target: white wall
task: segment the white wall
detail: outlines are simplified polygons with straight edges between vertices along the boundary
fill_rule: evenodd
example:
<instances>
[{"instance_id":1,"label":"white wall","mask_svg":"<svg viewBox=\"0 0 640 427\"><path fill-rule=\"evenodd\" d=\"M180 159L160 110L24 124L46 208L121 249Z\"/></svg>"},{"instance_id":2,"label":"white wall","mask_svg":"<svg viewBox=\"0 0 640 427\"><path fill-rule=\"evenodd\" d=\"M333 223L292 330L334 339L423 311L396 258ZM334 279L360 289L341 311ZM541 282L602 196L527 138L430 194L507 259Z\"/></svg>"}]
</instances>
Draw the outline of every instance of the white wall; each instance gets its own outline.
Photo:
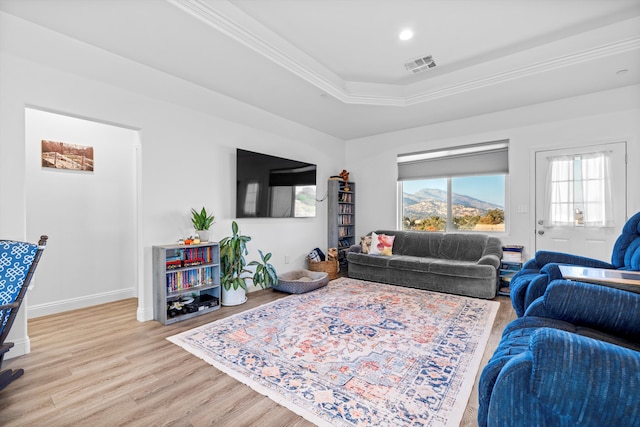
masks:
<instances>
[{"instance_id":1,"label":"white wall","mask_svg":"<svg viewBox=\"0 0 640 427\"><path fill-rule=\"evenodd\" d=\"M138 131L27 108L25 115L26 190L27 240L36 242L40 235L46 232L50 239L47 253L38 266L38 276L42 278L43 285L39 286L34 282L28 298L28 318L36 317L137 296L136 274L137 270L136 159L136 149L139 144ZM95 164L93 172L54 169L41 166L41 140L46 140L93 147Z\"/></svg>"},{"instance_id":2,"label":"white wall","mask_svg":"<svg viewBox=\"0 0 640 427\"><path fill-rule=\"evenodd\" d=\"M26 188L25 107L32 106L36 108L140 130L141 145L138 173L141 234L138 256L141 261L137 277L139 304L137 316L142 321L153 317L151 270L151 249L153 245L174 242L190 228L190 208L205 206L216 215L211 238L217 240L229 234L234 214L235 180L235 147L318 164L318 196L326 193L328 177L343 169L344 146L342 141L267 113L214 92L209 92L183 81L128 61L7 15L0 12L0 195L0 237L25 240L27 236ZM303 267L306 254L316 246L326 245L327 233L326 202L318 204L318 217L306 219L239 220L242 232L251 236L249 261L258 257L257 249L272 252L274 266L281 271ZM16 346L11 352L11 358L29 351L26 318L22 310L10 334ZM53 238L43 256L43 261L56 246ZM47 286L46 277L36 275L37 286ZM290 257L290 264L284 264L285 255ZM47 229L36 231L46 235Z\"/></svg>"},{"instance_id":3,"label":"white wall","mask_svg":"<svg viewBox=\"0 0 640 427\"><path fill-rule=\"evenodd\" d=\"M620 89L552 102L444 123L354 140L347 142L346 164L358 186L357 235L363 235L372 230L384 228L396 228L397 218L397 155L437 148L506 139L510 140L507 206L508 232L499 236L504 244L521 244L525 246L525 256L531 256L534 240L533 158L537 149L587 145L597 142L627 141L628 153L628 192L627 216L640 211L640 195L637 184L640 180L640 85ZM526 212L516 213L519 205L526 208Z\"/></svg>"}]
</instances>

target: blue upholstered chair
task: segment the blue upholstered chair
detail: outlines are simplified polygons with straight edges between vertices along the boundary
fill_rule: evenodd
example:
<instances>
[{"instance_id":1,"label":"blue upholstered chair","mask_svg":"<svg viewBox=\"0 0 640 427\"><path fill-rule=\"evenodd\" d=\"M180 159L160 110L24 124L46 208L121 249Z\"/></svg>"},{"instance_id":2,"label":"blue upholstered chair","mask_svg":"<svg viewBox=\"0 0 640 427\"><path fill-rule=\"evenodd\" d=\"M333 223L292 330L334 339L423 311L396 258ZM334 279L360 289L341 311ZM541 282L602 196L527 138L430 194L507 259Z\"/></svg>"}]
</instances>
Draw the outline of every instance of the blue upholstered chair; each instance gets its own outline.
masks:
<instances>
[{"instance_id":1,"label":"blue upholstered chair","mask_svg":"<svg viewBox=\"0 0 640 427\"><path fill-rule=\"evenodd\" d=\"M2 363L5 355L15 344L5 341L19 309L47 241L47 236L41 236L39 243L35 244L5 240L0 240L0 391L25 372L21 369L14 370L10 369L2 370Z\"/></svg>"},{"instance_id":2,"label":"blue upholstered chair","mask_svg":"<svg viewBox=\"0 0 640 427\"><path fill-rule=\"evenodd\" d=\"M604 286L560 279L551 281L542 295L529 306L524 316L513 321L505 329L498 347L482 372L479 384L479 404L478 421L480 426L640 426L640 294Z\"/></svg>"},{"instance_id":3,"label":"blue upholstered chair","mask_svg":"<svg viewBox=\"0 0 640 427\"><path fill-rule=\"evenodd\" d=\"M530 304L544 293L546 288L551 281L562 277L557 264L564 264L607 269L633 270L640 271L640 211L630 218L623 227L621 235L617 239L612 252L611 263L595 259L565 253L546 251L538 251L533 258L525 263L520 271L513 276L510 285L510 294L513 306L518 316L522 316Z\"/></svg>"}]
</instances>

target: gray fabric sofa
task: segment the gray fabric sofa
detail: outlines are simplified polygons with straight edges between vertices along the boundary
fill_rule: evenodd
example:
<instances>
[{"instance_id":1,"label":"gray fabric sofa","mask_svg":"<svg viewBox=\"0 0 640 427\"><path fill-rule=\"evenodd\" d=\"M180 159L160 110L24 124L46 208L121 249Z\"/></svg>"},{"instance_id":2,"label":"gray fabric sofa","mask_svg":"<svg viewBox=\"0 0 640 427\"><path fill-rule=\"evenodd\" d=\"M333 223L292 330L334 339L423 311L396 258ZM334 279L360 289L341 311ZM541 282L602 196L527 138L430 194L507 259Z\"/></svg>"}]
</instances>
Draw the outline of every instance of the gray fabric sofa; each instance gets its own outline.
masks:
<instances>
[{"instance_id":1,"label":"gray fabric sofa","mask_svg":"<svg viewBox=\"0 0 640 427\"><path fill-rule=\"evenodd\" d=\"M347 256L349 277L365 280L480 298L493 299L497 295L498 275L502 254L502 246L499 239L485 234L470 234L388 230L379 230L374 233L395 236L392 256L362 254L360 244L351 247Z\"/></svg>"}]
</instances>

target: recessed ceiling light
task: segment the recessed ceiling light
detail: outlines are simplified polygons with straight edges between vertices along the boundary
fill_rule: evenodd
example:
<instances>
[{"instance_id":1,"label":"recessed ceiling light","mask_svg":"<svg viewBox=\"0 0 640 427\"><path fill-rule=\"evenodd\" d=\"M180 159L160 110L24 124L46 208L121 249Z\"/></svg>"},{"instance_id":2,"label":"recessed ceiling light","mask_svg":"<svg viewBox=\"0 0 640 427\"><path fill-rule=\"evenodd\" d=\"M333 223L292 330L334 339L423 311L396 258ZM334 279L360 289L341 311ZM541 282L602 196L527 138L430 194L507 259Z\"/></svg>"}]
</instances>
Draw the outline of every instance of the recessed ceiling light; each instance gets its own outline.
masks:
<instances>
[{"instance_id":1,"label":"recessed ceiling light","mask_svg":"<svg viewBox=\"0 0 640 427\"><path fill-rule=\"evenodd\" d=\"M411 39L413 36L413 31L409 29L404 29L406 30L401 31L399 35L399 39L405 41Z\"/></svg>"}]
</instances>

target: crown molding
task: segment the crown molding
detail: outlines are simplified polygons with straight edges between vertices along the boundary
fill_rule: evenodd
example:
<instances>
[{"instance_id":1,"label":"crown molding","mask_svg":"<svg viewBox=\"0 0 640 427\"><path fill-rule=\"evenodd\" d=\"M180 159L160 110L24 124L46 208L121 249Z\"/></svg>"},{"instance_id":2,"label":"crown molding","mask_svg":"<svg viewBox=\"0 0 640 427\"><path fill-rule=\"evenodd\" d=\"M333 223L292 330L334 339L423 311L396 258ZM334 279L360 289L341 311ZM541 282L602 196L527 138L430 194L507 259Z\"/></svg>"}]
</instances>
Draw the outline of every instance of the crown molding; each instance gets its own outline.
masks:
<instances>
[{"instance_id":1,"label":"crown molding","mask_svg":"<svg viewBox=\"0 0 640 427\"><path fill-rule=\"evenodd\" d=\"M204 0L166 0L171 4L190 14L213 28L277 64L289 72L313 85L323 92L346 104L406 107L472 91L526 77L586 62L600 59L617 54L640 49L640 37L635 37L602 45L594 48L558 57L476 79L467 80L458 84L448 85L437 89L425 90L409 96L395 96L358 92L344 89L349 84L304 53L299 51L262 25L260 31L269 33L271 41L258 35L257 31L251 31L248 25L243 25L230 15L240 16L243 12L229 2L220 0L208 3ZM260 27L258 22L252 21L251 26ZM370 89L376 84L369 84ZM402 86L404 91L408 86Z\"/></svg>"},{"instance_id":2,"label":"crown molding","mask_svg":"<svg viewBox=\"0 0 640 427\"><path fill-rule=\"evenodd\" d=\"M542 73L604 58L609 56L640 49L640 36L630 39L599 46L595 48L539 62L500 73L493 74L482 78L470 80L462 83L425 92L404 98L405 105L413 105L467 92Z\"/></svg>"}]
</instances>

